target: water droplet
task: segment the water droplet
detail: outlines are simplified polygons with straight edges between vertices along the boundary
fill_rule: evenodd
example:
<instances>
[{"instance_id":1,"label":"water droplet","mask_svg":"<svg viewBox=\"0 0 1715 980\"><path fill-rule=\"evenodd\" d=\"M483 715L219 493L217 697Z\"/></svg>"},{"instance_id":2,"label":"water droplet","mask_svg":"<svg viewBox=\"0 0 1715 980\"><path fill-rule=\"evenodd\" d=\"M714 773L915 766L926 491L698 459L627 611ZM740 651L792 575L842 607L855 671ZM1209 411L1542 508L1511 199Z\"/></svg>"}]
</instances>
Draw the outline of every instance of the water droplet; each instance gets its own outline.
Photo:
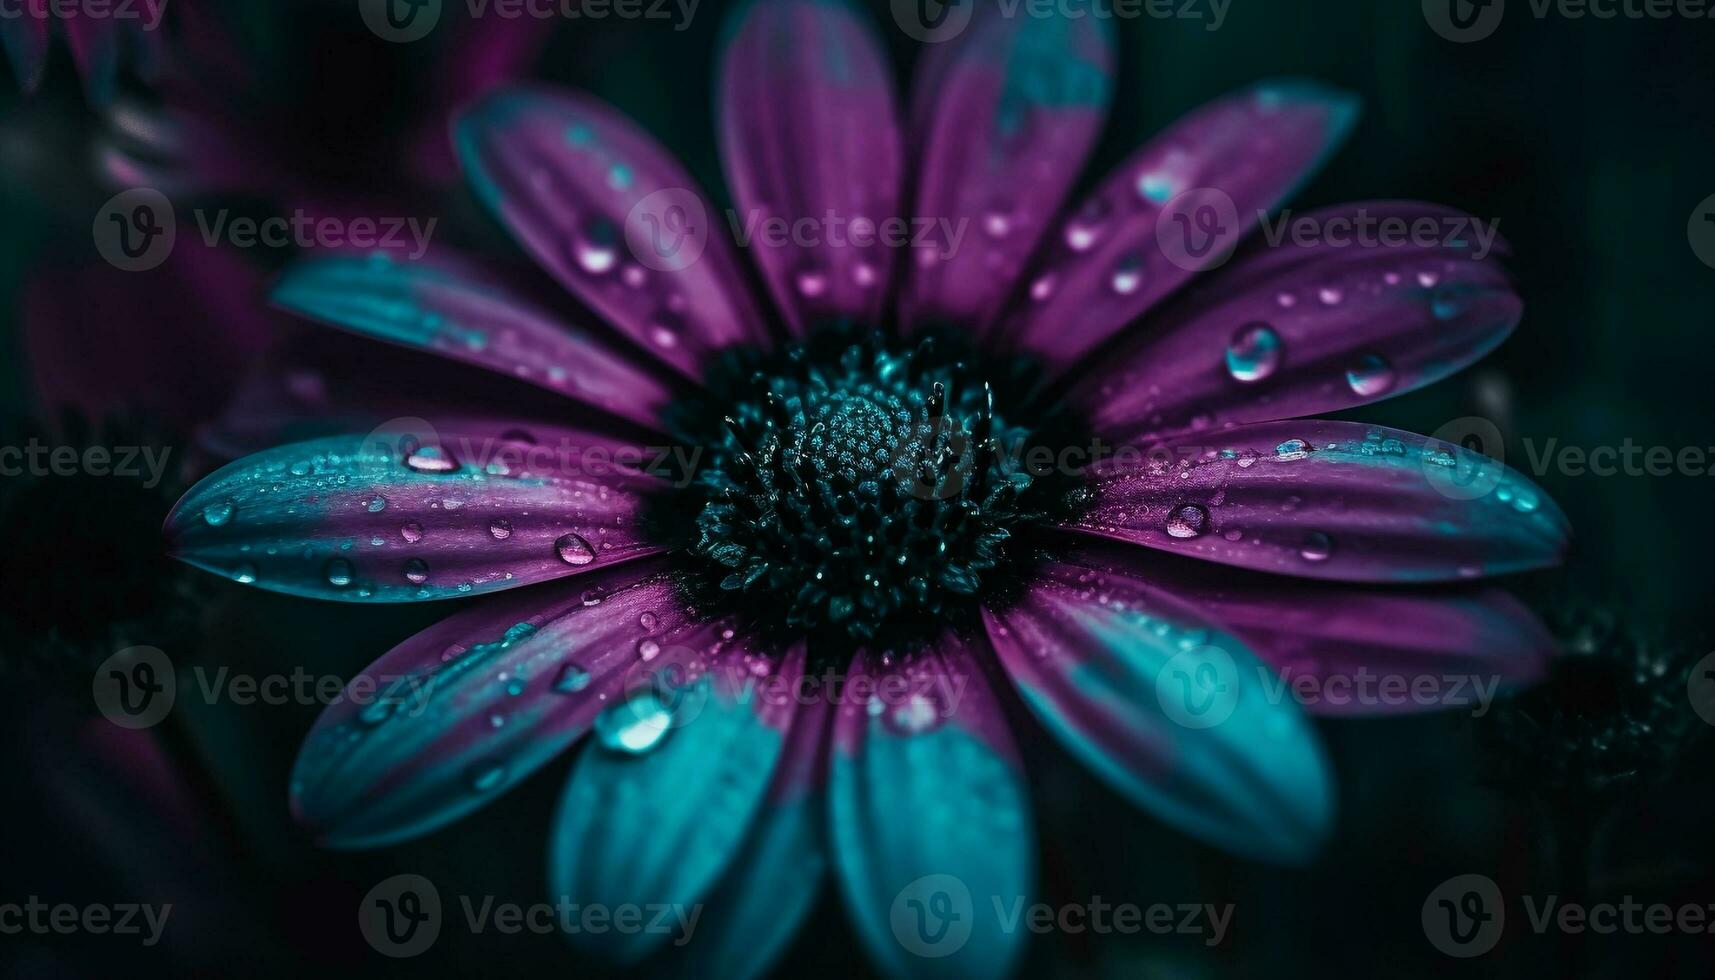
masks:
<instances>
[{"instance_id":1,"label":"water droplet","mask_svg":"<svg viewBox=\"0 0 1715 980\"><path fill-rule=\"evenodd\" d=\"M487 793L500 787L506 781L507 769L503 764L492 760L487 760L474 764L467 772L467 783L474 792Z\"/></svg>"},{"instance_id":2,"label":"water droplet","mask_svg":"<svg viewBox=\"0 0 1715 980\"><path fill-rule=\"evenodd\" d=\"M351 565L347 560L335 558L327 562L325 566L325 575L329 584L336 587L343 588L350 585L353 579L353 570Z\"/></svg>"},{"instance_id":3,"label":"water droplet","mask_svg":"<svg viewBox=\"0 0 1715 980\"><path fill-rule=\"evenodd\" d=\"M1174 196L1175 183L1170 176L1157 172L1145 172L1139 176L1137 183L1138 194L1146 200L1157 205L1168 203Z\"/></svg>"},{"instance_id":4,"label":"water droplet","mask_svg":"<svg viewBox=\"0 0 1715 980\"><path fill-rule=\"evenodd\" d=\"M412 558L405 563L404 572L406 579L414 584L421 584L427 580L429 572L427 563L419 558Z\"/></svg>"},{"instance_id":5,"label":"water droplet","mask_svg":"<svg viewBox=\"0 0 1715 980\"><path fill-rule=\"evenodd\" d=\"M984 215L982 219L982 226L985 233L992 238L998 239L1003 238L1011 231L1012 225L1011 218L1002 211L993 211Z\"/></svg>"},{"instance_id":6,"label":"water droplet","mask_svg":"<svg viewBox=\"0 0 1715 980\"><path fill-rule=\"evenodd\" d=\"M209 505L203 510L202 515L206 524L212 527L218 527L224 525L230 521L235 512L235 506L230 502L223 502Z\"/></svg>"},{"instance_id":7,"label":"water droplet","mask_svg":"<svg viewBox=\"0 0 1715 980\"><path fill-rule=\"evenodd\" d=\"M597 716L593 726L598 742L608 749L629 754L640 755L651 750L663 740L672 726L672 715L650 691L617 703Z\"/></svg>"},{"instance_id":8,"label":"water droplet","mask_svg":"<svg viewBox=\"0 0 1715 980\"><path fill-rule=\"evenodd\" d=\"M1077 252L1084 252L1093 247L1100 238L1106 226L1108 215L1106 204L1099 198L1093 200L1068 222L1064 234L1067 246Z\"/></svg>"},{"instance_id":9,"label":"water droplet","mask_svg":"<svg viewBox=\"0 0 1715 980\"><path fill-rule=\"evenodd\" d=\"M409 543L415 543L419 541L423 538L423 531L420 525L415 522L409 522L401 526L400 532L403 539Z\"/></svg>"},{"instance_id":10,"label":"water droplet","mask_svg":"<svg viewBox=\"0 0 1715 980\"><path fill-rule=\"evenodd\" d=\"M575 243L574 256L579 266L587 273L594 275L602 275L613 269L619 256L616 248L617 236L611 223L602 218L588 224Z\"/></svg>"},{"instance_id":11,"label":"water droplet","mask_svg":"<svg viewBox=\"0 0 1715 980\"><path fill-rule=\"evenodd\" d=\"M415 472L426 473L448 473L457 469L457 463L438 446L421 446L408 453L405 460L406 466Z\"/></svg>"},{"instance_id":12,"label":"water droplet","mask_svg":"<svg viewBox=\"0 0 1715 980\"><path fill-rule=\"evenodd\" d=\"M1394 386L1396 378L1394 370L1390 363L1379 355L1369 354L1361 358L1358 364L1347 370L1346 379L1354 393L1367 397L1373 397L1384 393Z\"/></svg>"},{"instance_id":13,"label":"water droplet","mask_svg":"<svg viewBox=\"0 0 1715 980\"><path fill-rule=\"evenodd\" d=\"M659 618L654 612L646 611L639 616L639 626L646 632L652 632L659 626Z\"/></svg>"},{"instance_id":14,"label":"water droplet","mask_svg":"<svg viewBox=\"0 0 1715 980\"><path fill-rule=\"evenodd\" d=\"M1276 458L1283 461L1291 461L1305 458L1311 451L1311 445L1303 439L1293 438L1278 444L1275 450Z\"/></svg>"},{"instance_id":15,"label":"water droplet","mask_svg":"<svg viewBox=\"0 0 1715 980\"><path fill-rule=\"evenodd\" d=\"M1236 380L1246 384L1268 378L1277 368L1281 360L1281 341L1275 330L1268 324L1260 321L1244 325L1234 334L1226 350L1226 363L1229 374Z\"/></svg>"},{"instance_id":16,"label":"water droplet","mask_svg":"<svg viewBox=\"0 0 1715 980\"><path fill-rule=\"evenodd\" d=\"M597 555L589 542L576 534L566 534L557 539L555 543L556 552L563 561L574 566L584 566L594 561Z\"/></svg>"},{"instance_id":17,"label":"water droplet","mask_svg":"<svg viewBox=\"0 0 1715 980\"><path fill-rule=\"evenodd\" d=\"M555 691L561 693L576 693L585 689L591 681L591 675L589 671L575 663L567 663L560 670L553 685Z\"/></svg>"},{"instance_id":18,"label":"water droplet","mask_svg":"<svg viewBox=\"0 0 1715 980\"><path fill-rule=\"evenodd\" d=\"M1300 550L1300 555L1304 560L1312 562L1319 562L1327 560L1331 556L1332 542L1327 534L1320 532L1311 532L1306 538Z\"/></svg>"},{"instance_id":19,"label":"water droplet","mask_svg":"<svg viewBox=\"0 0 1715 980\"><path fill-rule=\"evenodd\" d=\"M677 346L679 341L678 331L672 326L662 321L657 321L651 326L649 335L652 342L663 349L671 349Z\"/></svg>"},{"instance_id":20,"label":"water droplet","mask_svg":"<svg viewBox=\"0 0 1715 980\"><path fill-rule=\"evenodd\" d=\"M828 286L828 281L826 275L814 269L805 269L797 273L794 280L796 288L801 295L807 298L816 298L825 294Z\"/></svg>"},{"instance_id":21,"label":"water droplet","mask_svg":"<svg viewBox=\"0 0 1715 980\"><path fill-rule=\"evenodd\" d=\"M1448 287L1435 292L1430 304L1432 315L1437 319L1443 321L1450 320L1460 315L1464 310L1464 302L1462 297L1456 292Z\"/></svg>"},{"instance_id":22,"label":"water droplet","mask_svg":"<svg viewBox=\"0 0 1715 980\"><path fill-rule=\"evenodd\" d=\"M366 504L367 511L371 513L377 513L385 509L387 502L383 496L377 494L370 499Z\"/></svg>"},{"instance_id":23,"label":"water droplet","mask_svg":"<svg viewBox=\"0 0 1715 980\"><path fill-rule=\"evenodd\" d=\"M644 639L639 642L637 648L640 658L645 662L649 662L659 655L661 651L661 647L659 643L652 639Z\"/></svg>"},{"instance_id":24,"label":"water droplet","mask_svg":"<svg viewBox=\"0 0 1715 980\"><path fill-rule=\"evenodd\" d=\"M1044 274L1031 283L1030 294L1033 301L1040 302L1046 301L1053 293L1057 282L1052 274Z\"/></svg>"},{"instance_id":25,"label":"water droplet","mask_svg":"<svg viewBox=\"0 0 1715 980\"><path fill-rule=\"evenodd\" d=\"M1170 513L1166 525L1167 533L1174 538L1187 539L1199 536L1207 530L1208 514L1206 509L1196 504L1184 504L1174 508Z\"/></svg>"},{"instance_id":26,"label":"water droplet","mask_svg":"<svg viewBox=\"0 0 1715 980\"><path fill-rule=\"evenodd\" d=\"M1114 268L1110 282L1114 291L1122 295L1131 295L1139 289L1143 280L1142 260L1138 255L1133 254L1121 258Z\"/></svg>"},{"instance_id":27,"label":"water droplet","mask_svg":"<svg viewBox=\"0 0 1715 980\"><path fill-rule=\"evenodd\" d=\"M1343 299L1343 293L1340 289L1332 287L1324 287L1318 291L1318 298L1324 305L1331 306L1338 305Z\"/></svg>"},{"instance_id":28,"label":"water droplet","mask_svg":"<svg viewBox=\"0 0 1715 980\"><path fill-rule=\"evenodd\" d=\"M512 525L507 519L497 518L489 522L488 529L491 536L497 540L505 540L509 538L513 531Z\"/></svg>"},{"instance_id":29,"label":"water droplet","mask_svg":"<svg viewBox=\"0 0 1715 980\"><path fill-rule=\"evenodd\" d=\"M233 577L236 581L242 584L251 584L255 582L257 577L257 571L254 565L248 564L244 564L239 566L235 571Z\"/></svg>"}]
</instances>

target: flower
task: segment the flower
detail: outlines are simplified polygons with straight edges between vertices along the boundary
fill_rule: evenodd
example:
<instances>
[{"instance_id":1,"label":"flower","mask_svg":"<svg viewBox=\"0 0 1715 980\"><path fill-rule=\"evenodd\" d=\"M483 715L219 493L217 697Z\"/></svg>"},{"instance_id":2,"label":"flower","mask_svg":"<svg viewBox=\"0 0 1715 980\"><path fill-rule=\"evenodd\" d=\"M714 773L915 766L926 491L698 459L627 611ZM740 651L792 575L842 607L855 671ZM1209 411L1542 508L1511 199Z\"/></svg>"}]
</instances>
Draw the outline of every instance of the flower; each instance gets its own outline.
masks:
<instances>
[{"instance_id":1,"label":"flower","mask_svg":"<svg viewBox=\"0 0 1715 980\"><path fill-rule=\"evenodd\" d=\"M1211 238L1175 255L1168 213L1185 192L1218 188L1242 215L1275 208L1351 128L1353 99L1308 82L1269 82L1211 103L1139 150L1078 206L1060 207L1100 127L1111 88L1113 42L1101 19L1038 21L983 12L960 37L928 50L907 128L873 31L837 2L765 0L737 15L719 73L720 149L743 224L875 229L907 210L977 227L913 242L906 262L868 235L755 239L756 271L780 316L766 317L708 204L684 170L623 115L584 95L518 86L484 96L454 128L462 165L486 205L585 311L534 298L469 258L326 257L288 270L274 299L311 318L411 349L394 372L370 356L308 401L344 418L385 418L400 402L366 400L381 378L417 397L416 417L259 453L215 473L184 497L167 524L173 553L203 568L284 593L342 601L399 602L492 595L404 642L361 674L306 738L290 788L294 812L334 847L379 846L440 828L492 800L593 730L567 784L549 851L552 892L576 904L704 904L694 955L703 971L753 973L767 966L832 876L867 947L886 972L998 973L1015 963L1022 937L979 914L950 948L911 928L912 915L1031 892L1035 839L1010 716L1028 715L1116 790L1179 830L1248 857L1295 862L1311 855L1333 824L1332 775L1303 709L1276 686L1280 674L1330 684L1359 672L1533 680L1553 645L1521 604L1466 580L1555 563L1568 541L1563 515L1524 478L1461 447L1360 423L1307 419L1433 383L1491 350L1516 326L1521 306L1498 264L1467 241L1355 249L1298 240L1247 246L1214 270L1252 223L1182 212ZM544 421L538 401L496 403L430 355L570 398L579 409ZM624 962L658 952L665 935L579 933L572 939ZM1319 218L1448 219L1445 208L1393 202L1333 208ZM1323 699L1313 707L1362 714L1380 704ZM259 399L242 408L254 429L269 424Z\"/></svg>"}]
</instances>

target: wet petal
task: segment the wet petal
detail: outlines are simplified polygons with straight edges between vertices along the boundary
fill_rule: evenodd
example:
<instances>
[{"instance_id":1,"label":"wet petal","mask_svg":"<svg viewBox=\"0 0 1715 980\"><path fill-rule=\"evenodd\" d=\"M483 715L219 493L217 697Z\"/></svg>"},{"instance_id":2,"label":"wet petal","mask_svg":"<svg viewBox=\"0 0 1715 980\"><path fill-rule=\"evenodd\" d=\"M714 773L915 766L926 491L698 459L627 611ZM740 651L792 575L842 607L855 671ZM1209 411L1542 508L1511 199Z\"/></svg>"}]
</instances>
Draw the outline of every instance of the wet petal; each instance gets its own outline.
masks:
<instances>
[{"instance_id":1,"label":"wet petal","mask_svg":"<svg viewBox=\"0 0 1715 980\"><path fill-rule=\"evenodd\" d=\"M423 350L531 382L645 426L654 426L671 395L664 384L638 368L588 329L572 326L508 288L502 281L461 258L443 254L402 262L383 252L307 260L289 268L273 290L272 300L288 310L372 337Z\"/></svg>"},{"instance_id":2,"label":"wet petal","mask_svg":"<svg viewBox=\"0 0 1715 980\"><path fill-rule=\"evenodd\" d=\"M821 772L831 712L825 699L799 705L767 796L742 846L717 887L704 902L694 941L650 963L650 974L694 978L713 976L742 980L763 975L792 940L817 900L827 863L823 837Z\"/></svg>"},{"instance_id":3,"label":"wet petal","mask_svg":"<svg viewBox=\"0 0 1715 980\"><path fill-rule=\"evenodd\" d=\"M1165 436L1201 428L1309 416L1365 404L1434 383L1486 355L1512 332L1523 306L1492 250L1504 245L1477 237L1478 219L1448 209L1406 202L1369 202L1303 215L1293 220L1318 229L1359 228L1423 228L1419 244L1375 245L1295 244L1287 224L1279 246L1259 241L1231 265L1203 279L1078 380L1072 397L1082 401L1094 425L1116 441ZM1440 235L1462 233L1458 245L1428 244Z\"/></svg>"},{"instance_id":4,"label":"wet petal","mask_svg":"<svg viewBox=\"0 0 1715 980\"><path fill-rule=\"evenodd\" d=\"M567 430L544 442L526 442L503 429L437 430L425 423L278 447L230 464L201 481L173 508L166 525L172 554L198 567L277 592L342 601L406 602L474 595L576 574L660 551L640 524L643 494L657 482L639 471L647 456L617 461L605 454L606 444Z\"/></svg>"},{"instance_id":5,"label":"wet petal","mask_svg":"<svg viewBox=\"0 0 1715 980\"><path fill-rule=\"evenodd\" d=\"M1334 812L1332 777L1312 728L1294 701L1269 697L1268 670L1245 645L1196 611L1140 579L1069 565L1053 565L1013 605L985 610L985 624L999 657L1030 708L1069 751L1136 804L1184 832L1243 856L1290 863L1307 859L1328 835Z\"/></svg>"},{"instance_id":6,"label":"wet petal","mask_svg":"<svg viewBox=\"0 0 1715 980\"><path fill-rule=\"evenodd\" d=\"M1031 896L1034 886L1034 832L1024 778L1001 710L975 650L949 635L932 652L897 670L907 684L890 695L881 687L867 700L850 693L837 710L829 780L833 854L848 912L882 972L897 976L999 977L1015 965L1025 939L1022 929L1005 930L992 904ZM846 691L881 681L885 674L870 668L861 653L848 674Z\"/></svg>"},{"instance_id":7,"label":"wet petal","mask_svg":"<svg viewBox=\"0 0 1715 980\"><path fill-rule=\"evenodd\" d=\"M352 679L341 699L324 711L302 746L292 778L293 813L332 847L383 846L437 829L496 798L586 732L644 657L646 638L666 647L701 631L701 623L689 615L676 583L656 563L647 561L581 579L496 597L471 606L404 642ZM639 621L653 616L654 632L647 638Z\"/></svg>"},{"instance_id":8,"label":"wet petal","mask_svg":"<svg viewBox=\"0 0 1715 980\"><path fill-rule=\"evenodd\" d=\"M1255 226L1258 212L1277 207L1343 139L1356 117L1356 100L1348 94L1306 82L1276 80L1259 84L1196 110L1138 151L1067 215L1029 276L1033 291L1000 327L1007 336L1056 365L1070 364L1220 258Z\"/></svg>"},{"instance_id":9,"label":"wet petal","mask_svg":"<svg viewBox=\"0 0 1715 980\"><path fill-rule=\"evenodd\" d=\"M1247 426L1152 447L1146 454L1129 449L1093 470L1093 504L1073 526L1084 531L1212 561L1303 577L1360 581L1427 582L1503 574L1557 564L1568 543L1569 527L1555 503L1523 476L1477 453L1418 435L1357 423L1330 421L1288 421Z\"/></svg>"},{"instance_id":10,"label":"wet petal","mask_svg":"<svg viewBox=\"0 0 1715 980\"><path fill-rule=\"evenodd\" d=\"M568 932L573 943L617 962L632 963L671 942L683 942L696 933L688 919L736 857L759 811L787 740L794 713L791 700L775 697L749 669L759 655L746 650L742 639L711 654L706 649L720 634L713 626L673 651L664 651L649 666L661 672L611 708L598 727L599 737L583 750L561 800L551 847L549 875L552 894L577 906L671 908L684 918L663 929ZM802 648L788 654L769 681L789 693L804 670Z\"/></svg>"},{"instance_id":11,"label":"wet petal","mask_svg":"<svg viewBox=\"0 0 1715 980\"><path fill-rule=\"evenodd\" d=\"M992 312L1018 278L1028 256L1079 173L1103 123L1111 97L1114 58L1112 28L1101 19L1004 17L995 7L978 6L975 19L955 41L925 47L913 94L914 144L920 148L914 213L944 223L914 252L904 302L909 321L944 320L977 323Z\"/></svg>"},{"instance_id":12,"label":"wet petal","mask_svg":"<svg viewBox=\"0 0 1715 980\"><path fill-rule=\"evenodd\" d=\"M536 260L579 298L639 345L690 378L699 378L708 352L734 344L765 341L767 333L752 307L715 212L687 172L655 140L611 107L585 94L511 86L484 97L457 117L455 136L460 159L480 197Z\"/></svg>"},{"instance_id":13,"label":"wet petal","mask_svg":"<svg viewBox=\"0 0 1715 980\"><path fill-rule=\"evenodd\" d=\"M1279 685L1313 715L1358 716L1432 710L1484 711L1495 695L1529 685L1542 677L1557 647L1551 635L1524 605L1500 588L1451 587L1388 591L1329 583L1298 582L1207 565L1191 565L1124 545L1101 544L1077 551L1068 561L1100 570L1117 570L1158 583L1161 589L1194 606L1242 640L1268 664Z\"/></svg>"},{"instance_id":14,"label":"wet petal","mask_svg":"<svg viewBox=\"0 0 1715 980\"><path fill-rule=\"evenodd\" d=\"M874 323L887 293L896 249L883 243L887 222L899 213L902 150L892 79L879 39L861 15L837 0L767 0L745 6L728 26L730 41L720 60L718 132L723 163L745 233L756 232L751 250L788 322L800 333L822 318L850 317ZM762 233L775 221L790 226L804 218L818 223L806 244L794 233L788 241L766 244ZM829 214L843 226L838 231L823 221Z\"/></svg>"}]
</instances>

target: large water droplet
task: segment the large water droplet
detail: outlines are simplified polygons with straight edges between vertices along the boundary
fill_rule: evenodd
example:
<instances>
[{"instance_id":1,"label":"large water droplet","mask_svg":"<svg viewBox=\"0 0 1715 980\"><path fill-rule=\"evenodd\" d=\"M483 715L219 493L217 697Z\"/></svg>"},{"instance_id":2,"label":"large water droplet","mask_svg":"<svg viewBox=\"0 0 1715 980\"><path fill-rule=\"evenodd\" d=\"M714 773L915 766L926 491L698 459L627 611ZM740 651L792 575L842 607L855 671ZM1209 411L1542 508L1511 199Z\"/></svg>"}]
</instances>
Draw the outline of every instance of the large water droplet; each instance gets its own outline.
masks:
<instances>
[{"instance_id":1,"label":"large water droplet","mask_svg":"<svg viewBox=\"0 0 1715 980\"><path fill-rule=\"evenodd\" d=\"M414 584L421 584L427 580L429 572L427 563L419 558L412 558L405 563L404 572L406 579Z\"/></svg>"},{"instance_id":2,"label":"large water droplet","mask_svg":"<svg viewBox=\"0 0 1715 980\"><path fill-rule=\"evenodd\" d=\"M1143 264L1140 257L1134 254L1122 257L1116 265L1112 273L1110 284L1114 291L1121 295L1131 295L1139 289L1143 280Z\"/></svg>"},{"instance_id":3,"label":"large water droplet","mask_svg":"<svg viewBox=\"0 0 1715 980\"><path fill-rule=\"evenodd\" d=\"M651 691L640 694L616 704L602 712L593 723L598 743L611 750L637 755L646 753L662 742L672 726L672 715Z\"/></svg>"},{"instance_id":4,"label":"large water droplet","mask_svg":"<svg viewBox=\"0 0 1715 980\"><path fill-rule=\"evenodd\" d=\"M257 578L257 571L255 566L250 564L243 564L238 567L233 576L236 581L242 584L251 584L255 582Z\"/></svg>"},{"instance_id":5,"label":"large water droplet","mask_svg":"<svg viewBox=\"0 0 1715 980\"><path fill-rule=\"evenodd\" d=\"M576 534L569 533L558 538L555 543L556 552L563 561L574 566L584 566L594 561L596 557L595 550L588 541Z\"/></svg>"},{"instance_id":6,"label":"large water droplet","mask_svg":"<svg viewBox=\"0 0 1715 980\"><path fill-rule=\"evenodd\" d=\"M1167 533L1174 538L1185 539L1198 537L1208 529L1208 512L1203 506L1195 504L1183 504L1173 509L1169 514L1166 525Z\"/></svg>"},{"instance_id":7,"label":"large water droplet","mask_svg":"<svg viewBox=\"0 0 1715 980\"><path fill-rule=\"evenodd\" d=\"M235 506L230 502L222 502L209 505L203 509L202 515L205 523L212 527L218 527L224 525L230 521L235 512Z\"/></svg>"},{"instance_id":8,"label":"large water droplet","mask_svg":"<svg viewBox=\"0 0 1715 980\"><path fill-rule=\"evenodd\" d=\"M350 585L353 580L353 570L351 565L347 560L335 558L328 561L325 566L325 575L329 584L336 587L343 588Z\"/></svg>"},{"instance_id":9,"label":"large water droplet","mask_svg":"<svg viewBox=\"0 0 1715 980\"><path fill-rule=\"evenodd\" d=\"M422 473L448 473L457 469L457 464L450 455L437 446L421 446L408 453L405 460L406 466L414 471Z\"/></svg>"},{"instance_id":10,"label":"large water droplet","mask_svg":"<svg viewBox=\"0 0 1715 980\"><path fill-rule=\"evenodd\" d=\"M645 662L653 661L661 652L661 647L659 643L653 639L644 639L639 642L637 648L640 658Z\"/></svg>"},{"instance_id":11,"label":"large water droplet","mask_svg":"<svg viewBox=\"0 0 1715 980\"><path fill-rule=\"evenodd\" d=\"M371 513L378 513L385 509L387 502L383 496L376 494L366 502L366 510Z\"/></svg>"},{"instance_id":12,"label":"large water droplet","mask_svg":"<svg viewBox=\"0 0 1715 980\"><path fill-rule=\"evenodd\" d=\"M574 256L581 269L592 275L602 275L613 269L617 261L617 235L611 223L599 218L587 225L574 244Z\"/></svg>"},{"instance_id":13,"label":"large water droplet","mask_svg":"<svg viewBox=\"0 0 1715 980\"><path fill-rule=\"evenodd\" d=\"M509 538L513 531L512 525L507 519L497 518L489 522L488 529L491 536L497 540L505 540Z\"/></svg>"},{"instance_id":14,"label":"large water droplet","mask_svg":"<svg viewBox=\"0 0 1715 980\"><path fill-rule=\"evenodd\" d=\"M423 531L420 525L415 522L408 522L401 526L400 530L401 536L406 542L413 543L420 541L423 537Z\"/></svg>"},{"instance_id":15,"label":"large water droplet","mask_svg":"<svg viewBox=\"0 0 1715 980\"><path fill-rule=\"evenodd\" d=\"M1379 355L1371 354L1362 357L1357 364L1346 371L1347 383L1356 394L1367 397L1373 397L1384 393L1393 387L1397 376L1391 364Z\"/></svg>"},{"instance_id":16,"label":"large water droplet","mask_svg":"<svg viewBox=\"0 0 1715 980\"><path fill-rule=\"evenodd\" d=\"M1268 378L1276 369L1281 361L1282 345L1277 333L1269 324L1259 321L1244 325L1234 334L1226 350L1226 363L1229 374L1236 380L1246 384Z\"/></svg>"},{"instance_id":17,"label":"large water droplet","mask_svg":"<svg viewBox=\"0 0 1715 980\"><path fill-rule=\"evenodd\" d=\"M659 617L653 611L645 611L639 616L638 625L647 633L652 632L659 626Z\"/></svg>"},{"instance_id":18,"label":"large water droplet","mask_svg":"<svg viewBox=\"0 0 1715 980\"><path fill-rule=\"evenodd\" d=\"M1326 561L1330 556L1332 549L1332 542L1327 534L1320 532L1312 532L1306 536L1300 551L1301 556L1305 561L1316 562Z\"/></svg>"},{"instance_id":19,"label":"large water droplet","mask_svg":"<svg viewBox=\"0 0 1715 980\"><path fill-rule=\"evenodd\" d=\"M585 689L591 681L591 675L588 670L575 663L567 663L560 670L553 685L555 691L561 693L576 693Z\"/></svg>"},{"instance_id":20,"label":"large water droplet","mask_svg":"<svg viewBox=\"0 0 1715 980\"><path fill-rule=\"evenodd\" d=\"M1292 438L1284 441L1277 445L1275 452L1277 460L1290 461L1302 459L1309 455L1311 451L1311 445L1303 439Z\"/></svg>"}]
</instances>

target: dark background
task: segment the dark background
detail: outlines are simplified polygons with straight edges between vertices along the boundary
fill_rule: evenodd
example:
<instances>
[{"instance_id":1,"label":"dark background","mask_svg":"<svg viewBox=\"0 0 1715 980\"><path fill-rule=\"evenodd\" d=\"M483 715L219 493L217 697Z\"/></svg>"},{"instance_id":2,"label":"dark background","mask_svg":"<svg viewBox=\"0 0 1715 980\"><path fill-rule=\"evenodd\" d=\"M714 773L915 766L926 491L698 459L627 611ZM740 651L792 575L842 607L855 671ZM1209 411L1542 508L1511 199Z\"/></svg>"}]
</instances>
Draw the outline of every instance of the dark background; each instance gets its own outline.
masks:
<instances>
[{"instance_id":1,"label":"dark background","mask_svg":"<svg viewBox=\"0 0 1715 980\"><path fill-rule=\"evenodd\" d=\"M1539 19L1519 0L1490 39L1452 44L1430 31L1415 0L1234 0L1223 27L1148 18L1122 23L1116 102L1086 185L1157 129L1214 95L1271 75L1306 75L1361 93L1365 111L1347 146L1295 200L1299 210L1349 200L1413 197L1499 220L1527 312L1516 334L1494 355L1458 378L1352 415L1424 433L1467 414L1497 421L1512 465L1527 466L1524 444L1715 446L1710 394L1715 358L1715 274L1689 248L1686 223L1715 185L1715 20ZM1448 960L1427 943L1418 917L1425 895L1453 874L1486 873L1509 895L1582 892L1587 900L1715 904L1709 738L1606 797L1523 795L1477 719L1450 715L1322 723L1341 783L1336 840L1310 869L1283 870L1226 858L1138 814L1045 744L1033 746L1044 900L1237 904L1228 941L1210 950L1193 937L1048 936L1031 943L1027 972L1157 977L1522 975L1707 977L1715 973L1715 936L1534 937L1516 900L1502 945L1481 960ZM426 840L379 852L340 855L314 849L285 814L287 772L316 708L184 705L158 734L165 754L188 772L197 824L164 831L117 775L92 760L69 720L93 713L53 683L0 674L5 797L0 816L0 900L116 901L184 882L175 918L225 966L325 976L599 970L556 939L464 935L451 928L423 961L387 962L362 944L351 912L372 883L400 870L423 873L452 893L541 901L547 824L567 763L557 762L501 801ZM1693 661L1709 651L1707 563L1714 513L1709 476L1573 476L1530 471L1569 514L1577 538L1568 568L1515 583L1548 619L1617 616L1629 642ZM112 191L95 179L91 148L112 122L84 100L63 49L38 95L0 94L0 294L5 312L5 431L53 415L37 402L19 339L23 291L33 279L95 264L89 220ZM366 34L351 3L227 3L224 12L248 27L255 63L305 162L337 177L354 168L348 144L404 113L423 63ZM705 0L683 33L659 22L559 24L529 75L596 91L656 133L718 198L723 194L712 124L712 71L724 10ZM302 667L347 676L443 611L336 607L203 584L196 642L174 658L260 673ZM142 952L121 939L0 937L0 976L73 975L99 967L210 970L210 953L169 944ZM785 971L865 972L865 961L830 891L782 965ZM68 530L61 578L98 593L134 572ZM894 28L885 4L869 3L905 80L916 45ZM456 187L404 213L473 216ZM230 196L237 206L265 215L281 203L263 192ZM380 173L368 176L382 196L415 190ZM291 257L259 249L245 259L266 271ZM204 316L198 295L185 295L173 316ZM470 239L503 248L493 231L473 223Z\"/></svg>"}]
</instances>

